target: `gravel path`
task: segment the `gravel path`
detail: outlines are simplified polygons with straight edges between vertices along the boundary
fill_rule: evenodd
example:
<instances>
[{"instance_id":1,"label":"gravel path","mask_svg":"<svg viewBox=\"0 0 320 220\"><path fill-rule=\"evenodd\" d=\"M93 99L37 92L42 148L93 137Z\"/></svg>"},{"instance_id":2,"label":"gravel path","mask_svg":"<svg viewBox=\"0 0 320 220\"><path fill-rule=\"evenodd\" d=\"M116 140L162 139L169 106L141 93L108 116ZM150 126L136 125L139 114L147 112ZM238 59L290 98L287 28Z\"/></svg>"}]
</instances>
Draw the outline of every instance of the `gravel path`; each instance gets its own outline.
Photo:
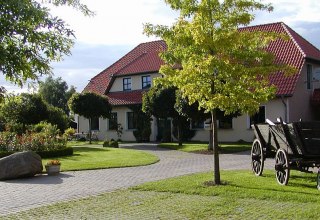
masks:
<instances>
[{"instance_id":1,"label":"gravel path","mask_svg":"<svg viewBox=\"0 0 320 220\"><path fill-rule=\"evenodd\" d=\"M160 162L152 165L137 167L108 169L85 171L64 172L56 176L52 176L42 175L31 178L6 181L0 183L0 216L44 205L67 200L81 198L102 193L130 187L146 182L152 181L188 174L213 170L213 155L208 155L196 154L164 149L156 147L156 144L131 144L129 145L121 145L121 147L130 148L147 151L156 155L160 158ZM234 154L224 154L220 155L220 168L224 170L246 169L250 169L250 159L249 152ZM272 168L272 161L267 159L267 168Z\"/></svg>"}]
</instances>

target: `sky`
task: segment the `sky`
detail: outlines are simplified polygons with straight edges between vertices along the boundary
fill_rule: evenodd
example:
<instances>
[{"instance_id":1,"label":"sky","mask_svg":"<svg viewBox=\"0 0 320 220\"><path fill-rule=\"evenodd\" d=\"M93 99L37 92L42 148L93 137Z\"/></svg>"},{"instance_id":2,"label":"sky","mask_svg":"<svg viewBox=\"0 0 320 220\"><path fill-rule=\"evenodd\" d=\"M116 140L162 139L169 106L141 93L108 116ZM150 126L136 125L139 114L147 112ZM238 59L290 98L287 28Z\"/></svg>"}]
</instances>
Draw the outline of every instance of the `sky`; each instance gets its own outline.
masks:
<instances>
[{"instance_id":1,"label":"sky","mask_svg":"<svg viewBox=\"0 0 320 220\"><path fill-rule=\"evenodd\" d=\"M167 25L171 25L176 20L178 13L174 11L162 0L82 0L81 2L87 5L95 13L95 17L85 17L79 12L71 8L65 7L52 8L51 13L63 19L75 32L76 37L74 46L72 50L72 55L64 58L64 60L58 63L52 63L54 78L60 77L70 85L75 86L80 93L91 79L123 56L139 44L157 39L153 37L148 37L143 34L143 24L147 23ZM318 48L320 48L320 7L319 0L262 0L263 3L270 3L274 6L274 11L270 13L266 12L259 12L255 14L256 18L252 25L271 23L280 21L285 23L303 37ZM3 77L0 80L0 85L4 86L8 91L18 93L28 91L28 87L19 88L5 81Z\"/></svg>"}]
</instances>

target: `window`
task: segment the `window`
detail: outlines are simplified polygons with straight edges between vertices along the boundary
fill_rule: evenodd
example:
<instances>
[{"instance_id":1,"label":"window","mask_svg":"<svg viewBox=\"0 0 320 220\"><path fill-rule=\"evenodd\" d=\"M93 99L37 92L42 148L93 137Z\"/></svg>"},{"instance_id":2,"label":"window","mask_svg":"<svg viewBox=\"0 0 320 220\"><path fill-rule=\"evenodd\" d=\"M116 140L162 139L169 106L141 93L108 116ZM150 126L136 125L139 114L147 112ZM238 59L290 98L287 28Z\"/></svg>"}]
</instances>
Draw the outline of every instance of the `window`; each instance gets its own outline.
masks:
<instances>
[{"instance_id":1,"label":"window","mask_svg":"<svg viewBox=\"0 0 320 220\"><path fill-rule=\"evenodd\" d=\"M195 120L191 120L191 129L204 129L204 121Z\"/></svg>"},{"instance_id":2,"label":"window","mask_svg":"<svg viewBox=\"0 0 320 220\"><path fill-rule=\"evenodd\" d=\"M127 123L128 129L136 129L136 122L134 112L127 112Z\"/></svg>"},{"instance_id":3,"label":"window","mask_svg":"<svg viewBox=\"0 0 320 220\"><path fill-rule=\"evenodd\" d=\"M220 119L219 122L219 128L222 129L232 129L232 117L228 116L222 116L224 117Z\"/></svg>"},{"instance_id":4,"label":"window","mask_svg":"<svg viewBox=\"0 0 320 220\"><path fill-rule=\"evenodd\" d=\"M266 118L266 114L264 113L266 113L265 106L260 106L259 108L259 112L258 112L252 116L250 118L250 125L254 124L254 123L256 124L261 123L265 123Z\"/></svg>"},{"instance_id":5,"label":"window","mask_svg":"<svg viewBox=\"0 0 320 220\"><path fill-rule=\"evenodd\" d=\"M96 118L92 118L91 121L91 130L99 130L99 119L97 116Z\"/></svg>"},{"instance_id":6,"label":"window","mask_svg":"<svg viewBox=\"0 0 320 220\"><path fill-rule=\"evenodd\" d=\"M126 91L131 90L131 78L124 78L123 81L123 91Z\"/></svg>"},{"instance_id":7,"label":"window","mask_svg":"<svg viewBox=\"0 0 320 220\"><path fill-rule=\"evenodd\" d=\"M312 71L312 65L308 64L307 65L307 89L310 90L312 89L312 78L313 80Z\"/></svg>"},{"instance_id":8,"label":"window","mask_svg":"<svg viewBox=\"0 0 320 220\"><path fill-rule=\"evenodd\" d=\"M109 130L117 130L118 125L117 118L117 114L118 113L114 112L112 113L111 113L109 121Z\"/></svg>"},{"instance_id":9,"label":"window","mask_svg":"<svg viewBox=\"0 0 320 220\"><path fill-rule=\"evenodd\" d=\"M146 89L151 87L151 79L150 75L146 76L142 76L142 89Z\"/></svg>"}]
</instances>

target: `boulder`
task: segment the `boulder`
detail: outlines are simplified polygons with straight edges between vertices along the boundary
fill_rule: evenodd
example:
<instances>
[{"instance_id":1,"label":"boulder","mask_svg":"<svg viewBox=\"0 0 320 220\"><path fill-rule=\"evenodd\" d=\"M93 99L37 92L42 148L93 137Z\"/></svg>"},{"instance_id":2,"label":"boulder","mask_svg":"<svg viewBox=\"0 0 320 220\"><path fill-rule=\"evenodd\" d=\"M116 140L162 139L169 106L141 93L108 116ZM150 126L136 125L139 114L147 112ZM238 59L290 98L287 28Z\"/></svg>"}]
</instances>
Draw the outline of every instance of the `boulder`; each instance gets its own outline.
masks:
<instances>
[{"instance_id":1,"label":"boulder","mask_svg":"<svg viewBox=\"0 0 320 220\"><path fill-rule=\"evenodd\" d=\"M30 177L40 173L42 173L42 169L43 169L41 157L37 154L33 152L29 151L25 152L23 152L15 153L6 157L0 159L0 180L17 179L15 178L26 177Z\"/></svg>"}]
</instances>

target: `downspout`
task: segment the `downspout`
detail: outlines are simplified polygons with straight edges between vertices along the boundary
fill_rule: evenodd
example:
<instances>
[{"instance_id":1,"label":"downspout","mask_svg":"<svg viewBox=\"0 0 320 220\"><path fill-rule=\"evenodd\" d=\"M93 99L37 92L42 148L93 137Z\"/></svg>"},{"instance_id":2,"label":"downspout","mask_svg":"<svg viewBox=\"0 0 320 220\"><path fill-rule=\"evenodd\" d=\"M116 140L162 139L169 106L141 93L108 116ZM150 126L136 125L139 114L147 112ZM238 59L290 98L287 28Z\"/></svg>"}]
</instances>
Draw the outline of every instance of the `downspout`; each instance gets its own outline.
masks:
<instances>
[{"instance_id":1,"label":"downspout","mask_svg":"<svg viewBox=\"0 0 320 220\"><path fill-rule=\"evenodd\" d=\"M288 122L287 108L287 104L284 99L284 96L283 95L279 96L281 97L281 100L284 106L284 109L285 113L284 111L285 115L284 113L285 117L285 122Z\"/></svg>"}]
</instances>

